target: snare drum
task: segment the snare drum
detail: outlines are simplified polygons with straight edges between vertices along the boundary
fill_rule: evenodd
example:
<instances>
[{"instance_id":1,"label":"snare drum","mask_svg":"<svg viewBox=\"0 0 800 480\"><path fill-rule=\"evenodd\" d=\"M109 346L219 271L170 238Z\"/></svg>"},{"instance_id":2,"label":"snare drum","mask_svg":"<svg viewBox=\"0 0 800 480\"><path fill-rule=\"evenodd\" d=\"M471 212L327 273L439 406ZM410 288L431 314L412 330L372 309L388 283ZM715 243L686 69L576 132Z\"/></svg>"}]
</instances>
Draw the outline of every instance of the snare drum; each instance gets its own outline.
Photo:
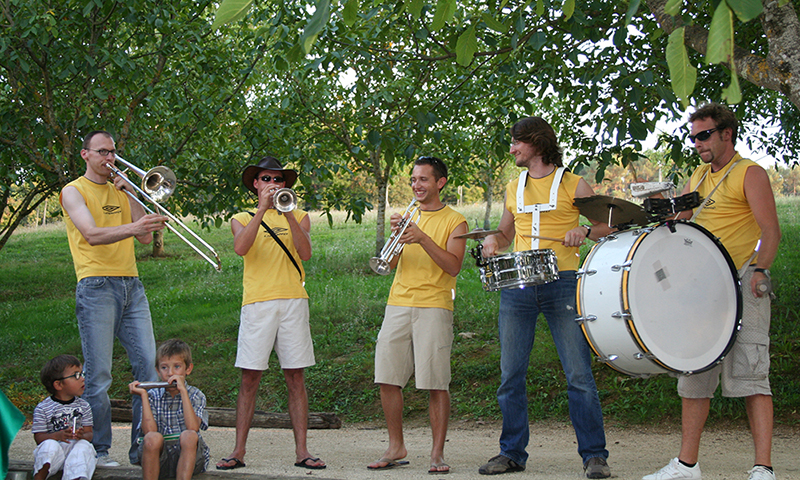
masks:
<instances>
[{"instance_id":1,"label":"snare drum","mask_svg":"<svg viewBox=\"0 0 800 480\"><path fill-rule=\"evenodd\" d=\"M683 221L668 221L653 227L635 229L611 234L595 244L578 273L577 302L579 322L590 345L599 359L621 373L642 377L662 373L690 374L707 370L718 364L731 348L741 323L742 303L738 274L728 253L719 241L701 226Z\"/></svg>"},{"instance_id":2,"label":"snare drum","mask_svg":"<svg viewBox=\"0 0 800 480\"><path fill-rule=\"evenodd\" d=\"M518 251L492 257L483 258L479 269L484 291L496 291L502 289L514 289L553 282L559 278L556 254L552 249L542 249L540 250Z\"/></svg>"}]
</instances>

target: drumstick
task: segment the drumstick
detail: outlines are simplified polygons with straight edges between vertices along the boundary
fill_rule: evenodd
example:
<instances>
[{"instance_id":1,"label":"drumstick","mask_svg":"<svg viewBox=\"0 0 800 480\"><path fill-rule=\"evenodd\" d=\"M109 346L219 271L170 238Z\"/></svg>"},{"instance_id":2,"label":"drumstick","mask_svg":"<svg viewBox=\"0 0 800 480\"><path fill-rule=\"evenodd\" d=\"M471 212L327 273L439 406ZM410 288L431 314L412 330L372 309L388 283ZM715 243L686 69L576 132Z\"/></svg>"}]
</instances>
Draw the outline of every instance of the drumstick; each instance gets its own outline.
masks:
<instances>
[{"instance_id":1,"label":"drumstick","mask_svg":"<svg viewBox=\"0 0 800 480\"><path fill-rule=\"evenodd\" d=\"M562 242L562 243L566 240L562 238L562 239L550 237L543 236L529 235L522 235L523 237L527 237L529 238L545 240L549 241Z\"/></svg>"}]
</instances>

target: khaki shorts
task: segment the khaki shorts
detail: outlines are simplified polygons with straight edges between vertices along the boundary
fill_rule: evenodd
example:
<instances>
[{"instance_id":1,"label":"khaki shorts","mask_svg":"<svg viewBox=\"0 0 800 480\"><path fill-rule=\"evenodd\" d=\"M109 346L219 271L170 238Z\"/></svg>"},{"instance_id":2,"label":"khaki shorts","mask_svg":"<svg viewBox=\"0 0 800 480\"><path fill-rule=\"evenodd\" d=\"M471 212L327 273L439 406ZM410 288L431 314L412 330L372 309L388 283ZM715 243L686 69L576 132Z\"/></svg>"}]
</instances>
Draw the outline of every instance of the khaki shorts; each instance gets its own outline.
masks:
<instances>
[{"instance_id":1,"label":"khaki shorts","mask_svg":"<svg viewBox=\"0 0 800 480\"><path fill-rule=\"evenodd\" d=\"M453 341L453 312L448 309L403 307L387 305L384 320L377 341L375 359L375 383L394 385L404 387L414 373L416 388L428 390L448 390L451 377L450 355Z\"/></svg>"},{"instance_id":2,"label":"khaki shorts","mask_svg":"<svg viewBox=\"0 0 800 480\"><path fill-rule=\"evenodd\" d=\"M684 398L713 398L715 390L721 384L723 397L746 397L754 395L772 395L768 377L770 361L769 354L770 297L755 297L749 287L754 267L749 267L742 279L742 296L743 304L742 327L731 350L719 365L708 371L688 376L681 376L678 380L678 394Z\"/></svg>"},{"instance_id":3,"label":"khaki shorts","mask_svg":"<svg viewBox=\"0 0 800 480\"><path fill-rule=\"evenodd\" d=\"M236 363L235 367L251 370L267 370L270 354L274 348L282 369L297 369L309 367L315 364L313 345L310 332L308 299L279 299L244 305L241 310Z\"/></svg>"}]
</instances>

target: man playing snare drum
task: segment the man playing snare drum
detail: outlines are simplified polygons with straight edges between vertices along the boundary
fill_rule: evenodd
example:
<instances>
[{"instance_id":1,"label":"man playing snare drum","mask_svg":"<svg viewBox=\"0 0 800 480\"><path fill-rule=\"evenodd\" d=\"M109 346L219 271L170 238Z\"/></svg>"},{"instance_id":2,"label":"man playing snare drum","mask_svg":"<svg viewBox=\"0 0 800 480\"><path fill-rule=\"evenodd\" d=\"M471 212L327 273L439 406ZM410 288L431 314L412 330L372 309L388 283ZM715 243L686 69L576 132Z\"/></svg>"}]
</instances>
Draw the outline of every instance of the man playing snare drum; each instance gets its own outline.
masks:
<instances>
[{"instance_id":1,"label":"man playing snare drum","mask_svg":"<svg viewBox=\"0 0 800 480\"><path fill-rule=\"evenodd\" d=\"M429 411L433 439L431 453L429 474L449 474L450 467L445 463L443 452L450 412L450 354L453 338L453 302L455 295L456 278L462 266L466 240L455 237L467 232L467 225L463 216L441 202L439 193L447 181L447 168L441 160L435 157L419 157L412 168L411 187L421 215L418 220L414 214L399 239L404 246L401 253L390 260L390 264L397 269L386 308L384 320L377 340L375 359L375 381L380 387L381 399L389 435L389 445L381 458L367 467L373 470L386 469L409 463L401 460L407 456L402 427L403 400L402 389L414 373L416 389L430 390ZM399 232L401 215L395 213L391 218L393 232Z\"/></svg>"},{"instance_id":2,"label":"man playing snare drum","mask_svg":"<svg viewBox=\"0 0 800 480\"><path fill-rule=\"evenodd\" d=\"M766 171L756 163L742 158L735 150L738 123L732 111L724 106L712 103L702 106L690 116L691 132L689 136L704 164L697 168L683 192L697 191L707 204L697 208L695 220L720 239L738 269L741 280L743 311L742 326L731 350L721 363L711 370L678 378L678 393L682 398L682 441L679 455L658 472L645 476L643 480L701 479L701 472L698 462L700 438L710 407L710 401L720 382L723 397L744 397L755 449L755 465L750 471L749 480L775 480L771 462L773 407L768 375L769 369L769 328L770 324L769 269L776 254L781 235L773 193ZM685 218L691 217L691 211L680 215Z\"/></svg>"},{"instance_id":3,"label":"man playing snare drum","mask_svg":"<svg viewBox=\"0 0 800 480\"><path fill-rule=\"evenodd\" d=\"M501 345L501 383L497 396L503 416L503 427L500 439L500 453L479 468L479 473L488 475L523 471L528 457L526 450L529 439L526 382L529 359L534 340L537 317L542 312L547 321L567 379L570 417L575 430L585 473L588 478L608 478L610 474L601 407L591 368L591 355L589 347L576 320L576 271L579 265L579 247L586 238L597 239L609 233L611 228L592 220L592 225L579 226L579 210L573 204L575 198L593 196L593 190L582 178L564 169L562 155L554 130L546 121L536 116L519 120L511 129L512 144L510 152L515 158L516 165L527 169L507 186L504 211L498 228L500 233L487 237L483 244L483 255L493 256L513 243L515 251L553 249L556 254L560 278L552 282L519 289L501 289L499 317L499 333ZM563 241L545 240L537 237L557 238Z\"/></svg>"}]
</instances>

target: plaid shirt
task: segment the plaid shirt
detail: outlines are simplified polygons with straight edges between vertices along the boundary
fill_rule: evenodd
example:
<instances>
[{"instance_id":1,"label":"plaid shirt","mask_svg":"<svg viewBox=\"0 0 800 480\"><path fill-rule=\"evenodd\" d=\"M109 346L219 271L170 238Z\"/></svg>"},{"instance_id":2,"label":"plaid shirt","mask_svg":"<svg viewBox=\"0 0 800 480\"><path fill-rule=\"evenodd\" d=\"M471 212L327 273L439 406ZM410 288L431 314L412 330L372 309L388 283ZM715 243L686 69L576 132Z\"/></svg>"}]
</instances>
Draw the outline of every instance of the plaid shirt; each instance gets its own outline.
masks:
<instances>
[{"instance_id":1,"label":"plaid shirt","mask_svg":"<svg viewBox=\"0 0 800 480\"><path fill-rule=\"evenodd\" d=\"M157 425L158 432L165 436L170 435L178 435L186 429L183 407L180 393L174 396L167 394L164 388L156 388L148 391L148 395L152 412ZM206 410L206 397L199 389L187 384L187 390L192 407L195 413L200 420L200 430L208 430L208 414ZM179 450L179 442L170 442L165 445L171 455ZM207 445L203 452L204 459L207 467L210 460L210 451ZM141 435L141 422L138 427Z\"/></svg>"}]
</instances>

